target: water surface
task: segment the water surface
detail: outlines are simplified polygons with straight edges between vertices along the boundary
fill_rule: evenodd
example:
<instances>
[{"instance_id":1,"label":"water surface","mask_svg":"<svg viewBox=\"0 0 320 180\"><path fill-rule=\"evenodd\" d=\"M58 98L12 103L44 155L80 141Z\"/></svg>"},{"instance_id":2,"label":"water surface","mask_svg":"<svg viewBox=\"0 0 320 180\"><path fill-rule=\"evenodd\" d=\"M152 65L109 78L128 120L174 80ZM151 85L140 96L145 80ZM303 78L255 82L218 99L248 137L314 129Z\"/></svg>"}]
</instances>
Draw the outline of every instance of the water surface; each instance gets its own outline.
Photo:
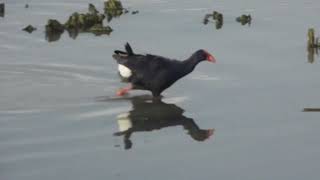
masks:
<instances>
[{"instance_id":1,"label":"water surface","mask_svg":"<svg viewBox=\"0 0 320 180\"><path fill-rule=\"evenodd\" d=\"M319 178L319 140L320 114L301 112L306 107L320 108L319 57L313 63L309 63L306 48L306 34L309 27L314 27L319 35L320 29L319 17L320 2L315 0L301 1L229 1L200 1L124 0L123 5L140 12L135 15L125 15L114 19L108 24L115 30L108 36L95 36L91 34L81 34L74 40L65 32L58 41L46 42L44 31L44 26L50 17L65 22L70 14L76 11L86 12L88 1L80 0L55 1L41 0L26 1L6 0L6 15L0 19L0 177L5 180L108 179L244 179L248 180L265 179L294 180ZM123 48L124 42L130 42L136 52L157 54L183 60L199 48L206 49L216 57L217 64L201 63L194 72L177 83L165 92L161 102L154 102L144 91L134 92L124 98L116 98L114 94L118 88L124 86L119 80L116 70L116 64L111 56L114 50ZM216 30L213 24L202 25L203 16L215 10L224 13L224 23L222 29ZM243 26L235 21L236 17L249 12L253 18L251 26ZM39 29L31 34L20 30L30 23ZM90 1L101 11L102 1ZM119 132L131 129L130 136ZM212 130L212 134L206 138L206 130ZM25 3L29 3L29 9L24 9Z\"/></svg>"}]
</instances>

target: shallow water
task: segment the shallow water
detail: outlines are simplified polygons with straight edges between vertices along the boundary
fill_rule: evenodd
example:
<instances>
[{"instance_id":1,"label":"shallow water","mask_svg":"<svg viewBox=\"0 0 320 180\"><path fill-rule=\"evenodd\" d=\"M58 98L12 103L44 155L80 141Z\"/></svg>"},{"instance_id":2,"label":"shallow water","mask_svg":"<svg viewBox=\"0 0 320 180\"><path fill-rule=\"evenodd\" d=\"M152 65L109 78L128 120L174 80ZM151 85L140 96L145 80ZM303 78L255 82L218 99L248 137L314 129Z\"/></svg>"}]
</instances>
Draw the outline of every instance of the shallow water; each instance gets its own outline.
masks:
<instances>
[{"instance_id":1,"label":"shallow water","mask_svg":"<svg viewBox=\"0 0 320 180\"><path fill-rule=\"evenodd\" d=\"M319 18L320 2L315 0L301 1L217 1L202 0L198 1L127 0L122 3L133 10L139 10L139 14L122 16L111 21L110 25L114 30L110 36L95 36L91 34L81 34L75 39L71 39L66 32L55 42L46 42L43 26L50 17L64 22L75 11L86 12L88 1L68 0L61 1L36 0L23 2L19 0L6 0L6 15L0 21L0 179L10 180L103 179L245 179L279 179L284 180L319 179L319 140L320 114L302 112L303 108L309 107L320 108L319 60L317 56L314 63L309 63L306 48L306 35L308 27L315 27L318 36L320 27ZM217 58L217 64L201 63L193 73L178 82L164 93L162 102L153 101L147 92L134 92L124 98L115 98L115 91L122 86L116 71L116 65L111 56L114 49L121 49L128 40L136 52L157 54L180 59L187 58L194 50L205 48ZM224 14L224 23L222 29L216 30L213 24L203 25L202 20L206 13L210 13L214 9ZM243 26L235 21L236 17L249 12L253 18L251 26ZM30 23L39 29L31 34L20 30ZM92 0L98 9L102 9L102 1ZM212 130L213 134L208 138L205 130ZM127 133L116 133L132 127ZM24 8L26 2L30 7Z\"/></svg>"}]
</instances>

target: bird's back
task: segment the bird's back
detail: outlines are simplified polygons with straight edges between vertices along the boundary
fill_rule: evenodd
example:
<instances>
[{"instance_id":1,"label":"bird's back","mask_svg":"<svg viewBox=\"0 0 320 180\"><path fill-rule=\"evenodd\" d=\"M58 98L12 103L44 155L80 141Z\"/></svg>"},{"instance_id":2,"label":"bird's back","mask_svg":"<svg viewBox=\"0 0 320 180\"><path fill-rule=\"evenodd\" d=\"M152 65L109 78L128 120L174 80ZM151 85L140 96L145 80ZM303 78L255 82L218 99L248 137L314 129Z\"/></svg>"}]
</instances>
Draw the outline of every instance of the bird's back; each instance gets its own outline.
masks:
<instances>
[{"instance_id":1,"label":"bird's back","mask_svg":"<svg viewBox=\"0 0 320 180\"><path fill-rule=\"evenodd\" d=\"M132 75L129 79L129 82L133 83L138 89L142 89L151 90L154 94L159 95L165 89L171 86L174 82L180 78L180 70L182 66L181 61L174 60L160 56L149 54L144 55L138 54L134 54L129 44L126 48L126 52L116 50L113 56L117 61L117 63L122 65L126 67L132 71Z\"/></svg>"}]
</instances>

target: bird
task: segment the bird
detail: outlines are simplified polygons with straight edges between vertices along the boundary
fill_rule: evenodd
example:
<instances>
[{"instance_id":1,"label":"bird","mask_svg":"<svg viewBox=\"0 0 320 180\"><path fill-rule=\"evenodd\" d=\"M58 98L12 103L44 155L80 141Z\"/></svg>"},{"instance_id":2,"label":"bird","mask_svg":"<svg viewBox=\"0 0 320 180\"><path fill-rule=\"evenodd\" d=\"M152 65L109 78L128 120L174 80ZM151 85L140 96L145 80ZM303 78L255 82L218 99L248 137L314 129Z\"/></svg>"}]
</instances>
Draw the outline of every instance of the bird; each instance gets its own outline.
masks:
<instances>
[{"instance_id":1,"label":"bird","mask_svg":"<svg viewBox=\"0 0 320 180\"><path fill-rule=\"evenodd\" d=\"M188 58L182 61L177 60L168 58L161 56L151 54L147 54L143 55L134 53L128 41L125 45L125 51L115 50L112 56L118 64L118 69L119 75L129 83L129 85L125 87L118 90L116 94L118 96L123 96L132 90L146 90L151 91L153 97L161 97L161 93L175 83L176 81L192 72L195 68L197 64L203 61L208 61L214 63L216 62L214 56L209 53L205 50L201 49L196 51Z\"/></svg>"}]
</instances>

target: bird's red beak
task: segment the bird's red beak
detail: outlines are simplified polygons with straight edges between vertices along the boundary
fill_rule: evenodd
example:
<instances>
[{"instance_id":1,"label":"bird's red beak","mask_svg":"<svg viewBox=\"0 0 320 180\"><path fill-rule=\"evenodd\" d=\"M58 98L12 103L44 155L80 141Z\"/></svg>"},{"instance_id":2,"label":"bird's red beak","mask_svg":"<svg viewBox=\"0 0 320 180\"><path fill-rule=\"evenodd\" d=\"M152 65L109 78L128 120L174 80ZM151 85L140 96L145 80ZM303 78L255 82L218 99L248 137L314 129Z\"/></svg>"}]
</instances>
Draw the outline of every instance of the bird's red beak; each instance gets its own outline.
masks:
<instances>
[{"instance_id":1,"label":"bird's red beak","mask_svg":"<svg viewBox=\"0 0 320 180\"><path fill-rule=\"evenodd\" d=\"M215 59L210 53L206 52L207 54L207 60L210 62L214 63L217 61Z\"/></svg>"}]
</instances>

